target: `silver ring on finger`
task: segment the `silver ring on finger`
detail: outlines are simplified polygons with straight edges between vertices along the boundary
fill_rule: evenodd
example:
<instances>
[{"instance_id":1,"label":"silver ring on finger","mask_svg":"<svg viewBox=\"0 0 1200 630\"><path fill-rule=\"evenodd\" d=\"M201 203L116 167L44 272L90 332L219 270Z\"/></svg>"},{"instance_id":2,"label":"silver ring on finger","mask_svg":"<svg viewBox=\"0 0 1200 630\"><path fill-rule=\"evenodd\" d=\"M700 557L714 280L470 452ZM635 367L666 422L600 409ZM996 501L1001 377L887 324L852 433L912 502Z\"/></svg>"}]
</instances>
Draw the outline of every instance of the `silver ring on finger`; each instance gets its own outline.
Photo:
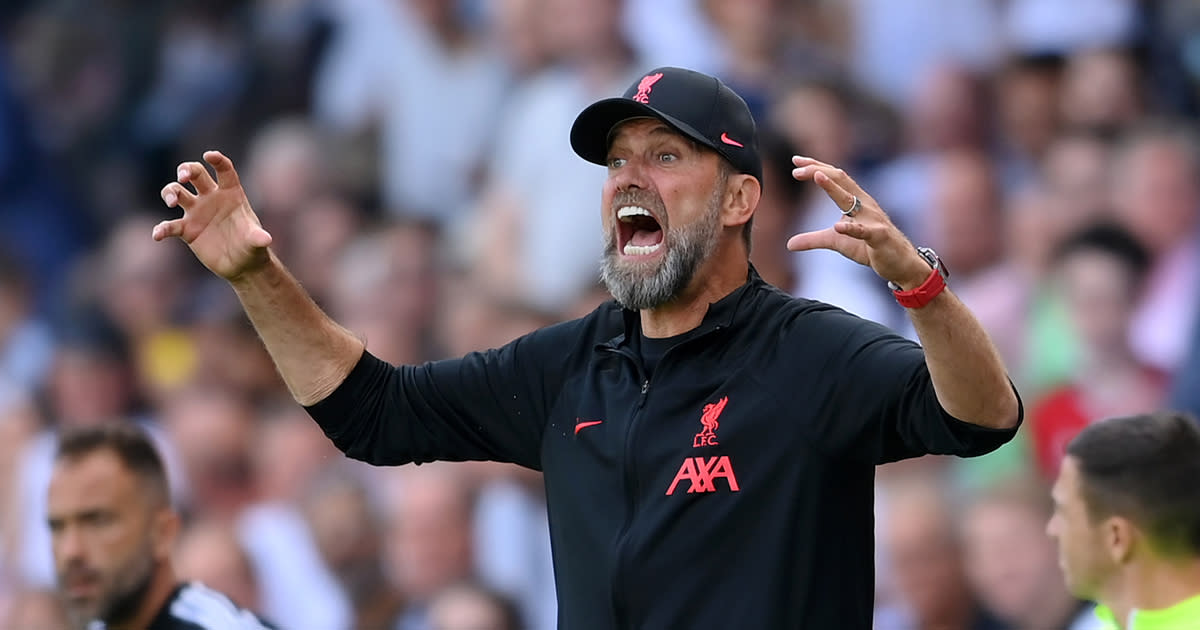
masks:
<instances>
[{"instance_id":1,"label":"silver ring on finger","mask_svg":"<svg viewBox=\"0 0 1200 630\"><path fill-rule=\"evenodd\" d=\"M856 195L852 197L852 203L849 208L841 210L842 216L852 217L861 209L862 205L861 201Z\"/></svg>"}]
</instances>

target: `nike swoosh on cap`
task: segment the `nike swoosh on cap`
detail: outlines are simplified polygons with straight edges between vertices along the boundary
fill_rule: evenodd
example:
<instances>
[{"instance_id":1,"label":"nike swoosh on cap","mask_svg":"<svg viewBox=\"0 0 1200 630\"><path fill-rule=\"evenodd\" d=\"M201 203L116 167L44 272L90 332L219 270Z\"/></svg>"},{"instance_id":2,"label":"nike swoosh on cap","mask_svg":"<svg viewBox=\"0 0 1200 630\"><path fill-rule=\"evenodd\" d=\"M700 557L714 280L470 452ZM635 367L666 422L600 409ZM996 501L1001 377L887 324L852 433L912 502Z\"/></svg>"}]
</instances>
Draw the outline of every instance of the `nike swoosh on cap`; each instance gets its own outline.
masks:
<instances>
[{"instance_id":1,"label":"nike swoosh on cap","mask_svg":"<svg viewBox=\"0 0 1200 630\"><path fill-rule=\"evenodd\" d=\"M720 137L721 141L727 144L741 148L745 146L741 143L728 137L724 131Z\"/></svg>"}]
</instances>

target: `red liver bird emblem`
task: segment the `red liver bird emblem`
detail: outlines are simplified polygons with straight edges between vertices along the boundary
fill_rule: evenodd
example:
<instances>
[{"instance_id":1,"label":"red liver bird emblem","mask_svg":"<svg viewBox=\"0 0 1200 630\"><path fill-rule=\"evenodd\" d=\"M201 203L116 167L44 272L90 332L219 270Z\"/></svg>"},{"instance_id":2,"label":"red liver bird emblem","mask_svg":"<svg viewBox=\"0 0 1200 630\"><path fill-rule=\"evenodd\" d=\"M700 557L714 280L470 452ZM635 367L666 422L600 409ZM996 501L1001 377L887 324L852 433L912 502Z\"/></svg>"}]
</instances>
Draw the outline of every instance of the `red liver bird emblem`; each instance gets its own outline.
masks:
<instances>
[{"instance_id":1,"label":"red liver bird emblem","mask_svg":"<svg viewBox=\"0 0 1200 630\"><path fill-rule=\"evenodd\" d=\"M706 404L703 409L700 421L704 428L694 438L693 447L716 445L718 444L715 433L719 425L718 419L729 400L727 395L715 403Z\"/></svg>"},{"instance_id":2,"label":"red liver bird emblem","mask_svg":"<svg viewBox=\"0 0 1200 630\"><path fill-rule=\"evenodd\" d=\"M631 99L645 104L649 104L649 95L655 83L663 77L663 73L657 73L645 76L639 83L636 94Z\"/></svg>"}]
</instances>

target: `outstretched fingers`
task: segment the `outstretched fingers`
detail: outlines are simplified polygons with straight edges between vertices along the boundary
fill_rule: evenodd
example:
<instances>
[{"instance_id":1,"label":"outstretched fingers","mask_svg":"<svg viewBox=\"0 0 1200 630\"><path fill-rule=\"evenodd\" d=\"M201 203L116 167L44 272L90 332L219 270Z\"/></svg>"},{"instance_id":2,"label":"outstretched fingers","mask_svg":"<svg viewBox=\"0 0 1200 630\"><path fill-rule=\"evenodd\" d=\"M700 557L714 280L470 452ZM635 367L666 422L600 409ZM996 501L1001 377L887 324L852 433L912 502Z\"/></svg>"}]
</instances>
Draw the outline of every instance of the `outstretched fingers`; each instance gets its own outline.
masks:
<instances>
[{"instance_id":1,"label":"outstretched fingers","mask_svg":"<svg viewBox=\"0 0 1200 630\"><path fill-rule=\"evenodd\" d=\"M191 183L195 188L198 194L206 194L217 190L217 185L208 171L202 163L192 161L181 163L177 170L177 181L181 184Z\"/></svg>"},{"instance_id":2,"label":"outstretched fingers","mask_svg":"<svg viewBox=\"0 0 1200 630\"><path fill-rule=\"evenodd\" d=\"M214 168L217 176L217 184L222 187L228 188L240 185L240 180L236 170L231 160L221 152L213 150L204 153L203 157L205 161Z\"/></svg>"},{"instance_id":3,"label":"outstretched fingers","mask_svg":"<svg viewBox=\"0 0 1200 630\"><path fill-rule=\"evenodd\" d=\"M195 202L196 198L195 194L178 182L171 182L164 186L160 192L160 196L168 208L173 208L178 206L187 209Z\"/></svg>"},{"instance_id":4,"label":"outstretched fingers","mask_svg":"<svg viewBox=\"0 0 1200 630\"><path fill-rule=\"evenodd\" d=\"M808 157L798 156L793 156L792 161L794 166L793 175L798 180L814 179L817 173L821 173L828 177L851 195L856 196L865 204L873 204L877 206L874 199L862 189L856 181L842 169ZM844 210L848 206L842 206Z\"/></svg>"},{"instance_id":5,"label":"outstretched fingers","mask_svg":"<svg viewBox=\"0 0 1200 630\"><path fill-rule=\"evenodd\" d=\"M851 210L856 200L856 196L844 188L823 171L819 171L813 175L814 182L823 189L830 198L843 212ZM854 215L845 215L853 219ZM857 214L857 209L853 213Z\"/></svg>"}]
</instances>

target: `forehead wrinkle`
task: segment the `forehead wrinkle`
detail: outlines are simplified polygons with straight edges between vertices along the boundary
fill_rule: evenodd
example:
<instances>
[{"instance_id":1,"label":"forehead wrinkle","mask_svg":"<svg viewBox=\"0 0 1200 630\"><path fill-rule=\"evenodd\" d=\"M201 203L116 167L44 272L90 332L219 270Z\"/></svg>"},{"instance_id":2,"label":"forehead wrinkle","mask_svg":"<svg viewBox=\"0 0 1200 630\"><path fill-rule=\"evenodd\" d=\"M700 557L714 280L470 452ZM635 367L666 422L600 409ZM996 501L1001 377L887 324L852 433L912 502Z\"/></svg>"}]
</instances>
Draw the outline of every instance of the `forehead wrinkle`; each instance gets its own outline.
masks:
<instances>
[{"instance_id":1,"label":"forehead wrinkle","mask_svg":"<svg viewBox=\"0 0 1200 630\"><path fill-rule=\"evenodd\" d=\"M648 135L655 136L665 136L683 138L683 135L665 124L661 123L648 132Z\"/></svg>"},{"instance_id":2,"label":"forehead wrinkle","mask_svg":"<svg viewBox=\"0 0 1200 630\"><path fill-rule=\"evenodd\" d=\"M623 138L628 137L630 128L632 123L643 121L652 121L656 123L646 134L652 137L673 137L684 138L685 136L675 130L665 123L654 118L635 118L623 122L616 126L610 135L610 139L609 146L610 148Z\"/></svg>"}]
</instances>

